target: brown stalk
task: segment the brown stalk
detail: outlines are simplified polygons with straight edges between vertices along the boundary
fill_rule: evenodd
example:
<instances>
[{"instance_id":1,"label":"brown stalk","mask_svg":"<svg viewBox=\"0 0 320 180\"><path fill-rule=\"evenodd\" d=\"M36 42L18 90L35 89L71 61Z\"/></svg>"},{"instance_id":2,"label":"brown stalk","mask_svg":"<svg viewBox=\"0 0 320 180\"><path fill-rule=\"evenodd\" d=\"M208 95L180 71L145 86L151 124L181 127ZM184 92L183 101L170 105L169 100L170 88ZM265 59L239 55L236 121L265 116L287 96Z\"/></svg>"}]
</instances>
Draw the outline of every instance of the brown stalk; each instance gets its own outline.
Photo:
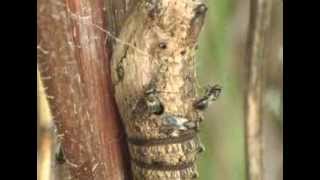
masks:
<instances>
[{"instance_id":1,"label":"brown stalk","mask_svg":"<svg viewBox=\"0 0 320 180\"><path fill-rule=\"evenodd\" d=\"M37 9L37 52L39 69L52 113L54 122L56 123L58 131L58 136L62 138L62 143L67 165L71 173L72 179L89 180L94 179L101 180L110 179L114 180L121 179L130 179L130 174L127 148L125 142L124 133L111 91L111 82L109 68L109 64L111 49L105 47L111 47L107 44L107 39L109 34L102 30L109 24L113 24L118 20L120 15L113 13L120 9L128 9L128 5L120 2L118 7L111 6L105 9L106 4L116 4L117 0L38 0ZM107 22L106 17L110 20L115 22ZM114 27L114 32L118 27Z\"/></svg>"},{"instance_id":2,"label":"brown stalk","mask_svg":"<svg viewBox=\"0 0 320 180\"><path fill-rule=\"evenodd\" d=\"M248 38L247 60L248 66L247 83L247 92L245 100L246 104L245 116L246 142L247 175L249 180L263 180L263 153L262 130L262 101L264 69L264 65L265 58L264 54L265 38L271 15L271 10L272 0L250 0L250 16Z\"/></svg>"}]
</instances>

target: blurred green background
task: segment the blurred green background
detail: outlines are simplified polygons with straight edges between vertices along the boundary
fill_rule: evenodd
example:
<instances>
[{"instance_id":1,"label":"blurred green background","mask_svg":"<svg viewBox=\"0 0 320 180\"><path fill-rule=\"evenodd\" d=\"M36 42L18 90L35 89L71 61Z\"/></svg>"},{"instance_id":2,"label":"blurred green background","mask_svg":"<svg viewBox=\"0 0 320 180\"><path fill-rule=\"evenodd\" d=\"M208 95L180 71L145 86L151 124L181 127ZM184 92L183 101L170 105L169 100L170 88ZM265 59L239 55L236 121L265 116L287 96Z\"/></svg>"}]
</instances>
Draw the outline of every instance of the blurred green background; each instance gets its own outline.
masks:
<instances>
[{"instance_id":1,"label":"blurred green background","mask_svg":"<svg viewBox=\"0 0 320 180\"><path fill-rule=\"evenodd\" d=\"M245 74L248 68L245 63L245 56L249 15L249 1L241 0L207 0L208 8L206 21L204 28L201 34L197 56L197 72L200 85L203 86L217 83L223 86L222 94L218 100L209 107L205 114L205 119L202 124L200 137L207 150L200 157L198 161L200 177L200 180L246 180L245 165L244 128L244 108L245 82ZM264 167L266 180L281 180L282 178L282 110L282 1L278 0L273 0L273 5L271 21L266 44L266 70L265 81L263 115Z\"/></svg>"}]
</instances>

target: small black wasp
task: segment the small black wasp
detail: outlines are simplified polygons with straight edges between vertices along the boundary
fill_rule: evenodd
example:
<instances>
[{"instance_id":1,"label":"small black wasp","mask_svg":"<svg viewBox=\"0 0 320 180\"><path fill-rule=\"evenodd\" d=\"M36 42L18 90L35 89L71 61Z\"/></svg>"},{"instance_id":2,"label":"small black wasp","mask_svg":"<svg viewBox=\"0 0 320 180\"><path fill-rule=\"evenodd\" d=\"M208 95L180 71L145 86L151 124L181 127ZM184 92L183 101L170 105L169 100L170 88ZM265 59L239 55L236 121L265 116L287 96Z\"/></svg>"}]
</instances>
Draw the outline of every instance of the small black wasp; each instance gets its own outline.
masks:
<instances>
[{"instance_id":1,"label":"small black wasp","mask_svg":"<svg viewBox=\"0 0 320 180\"><path fill-rule=\"evenodd\" d=\"M220 95L222 88L220 85L215 85L213 86L209 86L206 88L205 95L199 99L194 103L194 107L197 109L201 110L205 110L212 101L215 101Z\"/></svg>"}]
</instances>

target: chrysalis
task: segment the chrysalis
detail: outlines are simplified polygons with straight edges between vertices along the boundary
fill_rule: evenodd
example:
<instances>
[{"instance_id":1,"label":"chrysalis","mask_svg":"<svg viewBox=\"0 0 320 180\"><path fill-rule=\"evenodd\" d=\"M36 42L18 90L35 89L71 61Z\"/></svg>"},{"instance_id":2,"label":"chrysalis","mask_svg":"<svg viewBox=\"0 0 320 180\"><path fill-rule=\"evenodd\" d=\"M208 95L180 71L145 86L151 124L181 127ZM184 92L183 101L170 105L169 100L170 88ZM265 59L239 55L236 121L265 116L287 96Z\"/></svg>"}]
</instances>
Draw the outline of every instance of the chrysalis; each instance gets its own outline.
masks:
<instances>
[{"instance_id":1,"label":"chrysalis","mask_svg":"<svg viewBox=\"0 0 320 180\"><path fill-rule=\"evenodd\" d=\"M199 99L196 93L195 56L196 42L201 29L207 8L201 0L153 0L148 1L142 0L126 21L119 35L120 42L114 47L111 70L115 96L118 108L125 125L131 159L134 178L138 180L146 179L150 180L165 179L193 179L198 176L195 161L199 152L204 151L197 135L199 123L202 119L201 113L194 105Z\"/></svg>"}]
</instances>

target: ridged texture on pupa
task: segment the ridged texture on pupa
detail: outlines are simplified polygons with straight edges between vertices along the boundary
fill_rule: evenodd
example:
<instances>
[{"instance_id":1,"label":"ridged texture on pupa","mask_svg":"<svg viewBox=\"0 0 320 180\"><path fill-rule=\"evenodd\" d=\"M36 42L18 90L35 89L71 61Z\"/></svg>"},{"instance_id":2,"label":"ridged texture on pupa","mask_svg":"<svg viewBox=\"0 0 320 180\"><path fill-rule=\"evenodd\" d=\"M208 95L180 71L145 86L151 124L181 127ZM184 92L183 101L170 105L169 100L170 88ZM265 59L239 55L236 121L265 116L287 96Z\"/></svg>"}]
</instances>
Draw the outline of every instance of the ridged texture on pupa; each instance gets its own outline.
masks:
<instances>
[{"instance_id":1,"label":"ridged texture on pupa","mask_svg":"<svg viewBox=\"0 0 320 180\"><path fill-rule=\"evenodd\" d=\"M171 117L197 125L201 118L199 113L192 107L196 97L195 53L196 42L203 23L204 13L203 3L199 0L151 0L149 1L141 1L126 21L119 35L120 43L118 40L113 53L111 70L115 96L118 108L125 126L128 140L134 178L139 180L146 179L150 180L165 179L193 179L197 177L195 161L200 148L200 143L196 133L196 128L187 128L171 126L167 118ZM164 107L164 112L160 115L150 113L145 102L145 92L152 87L156 89L156 95Z\"/></svg>"}]
</instances>

